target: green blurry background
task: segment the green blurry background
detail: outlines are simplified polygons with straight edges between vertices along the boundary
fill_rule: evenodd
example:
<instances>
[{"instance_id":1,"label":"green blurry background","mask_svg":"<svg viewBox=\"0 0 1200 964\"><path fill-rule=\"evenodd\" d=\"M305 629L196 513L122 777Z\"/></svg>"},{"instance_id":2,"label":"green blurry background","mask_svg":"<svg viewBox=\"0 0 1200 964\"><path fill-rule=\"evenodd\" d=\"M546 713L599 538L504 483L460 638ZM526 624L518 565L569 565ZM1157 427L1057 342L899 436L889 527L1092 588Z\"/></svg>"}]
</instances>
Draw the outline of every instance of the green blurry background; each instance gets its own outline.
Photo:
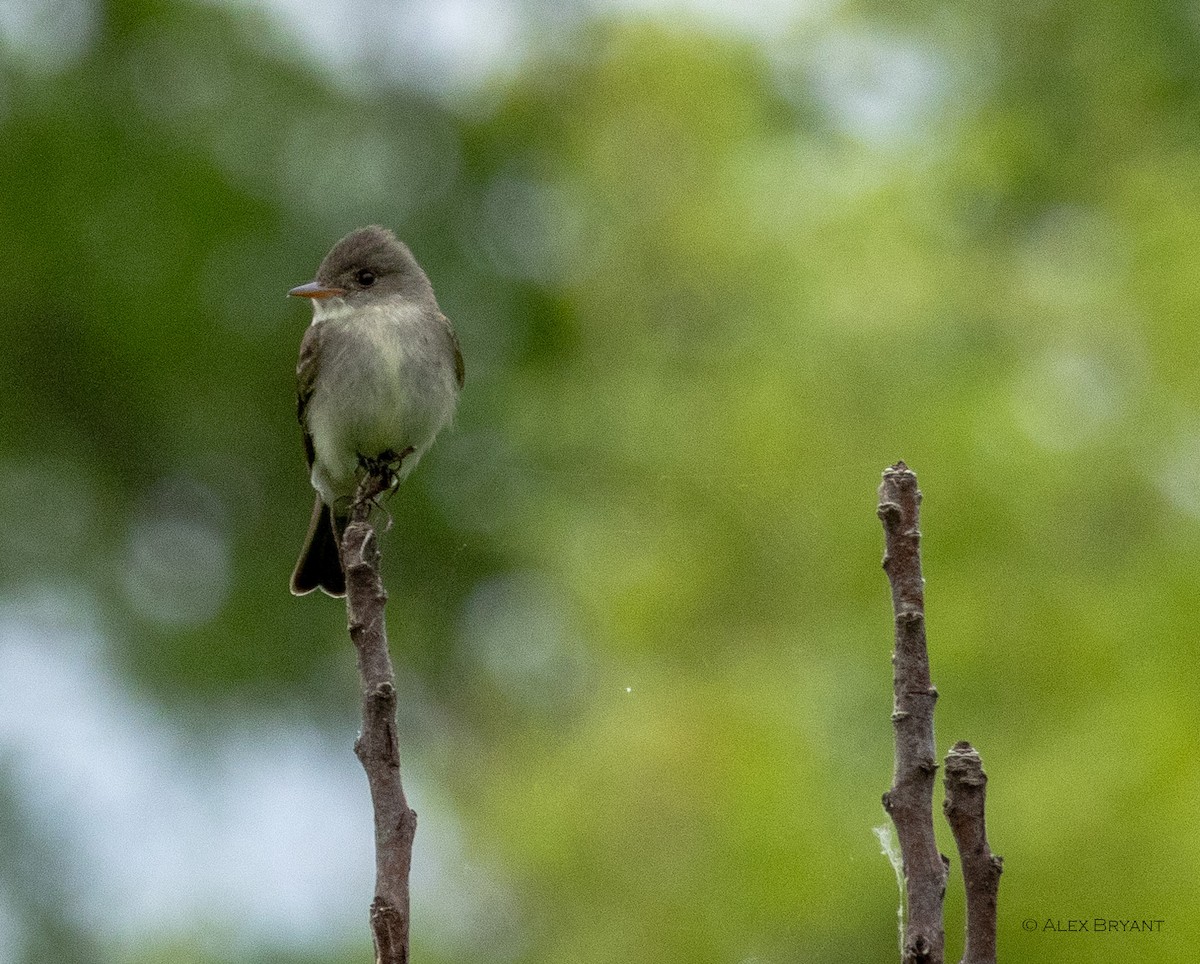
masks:
<instances>
[{"instance_id":1,"label":"green blurry background","mask_svg":"<svg viewBox=\"0 0 1200 964\"><path fill-rule=\"evenodd\" d=\"M897 883L873 833L891 772L891 613L874 498L881 469L903 457L920 476L939 751L968 738L985 756L992 847L1007 860L1000 895L1001 958L1019 962L1193 961L1200 933L1197 621L1200 605L1200 17L1182 0L946 4L623 2L568 5L500 0L177 2L158 0L0 0L0 509L0 962L365 962L372 863L367 786L353 754L358 685L340 604L285 589L312 502L294 413L294 364L309 307L284 298L342 233L367 222L393 226L419 256L462 337L468 374L459 417L395 500L384 552L407 784L421 819L414 872L414 961L767 964L896 960ZM1027 934L1023 919L1163 919L1159 934ZM947 906L948 960L960 956L963 908L955 858Z\"/></svg>"}]
</instances>

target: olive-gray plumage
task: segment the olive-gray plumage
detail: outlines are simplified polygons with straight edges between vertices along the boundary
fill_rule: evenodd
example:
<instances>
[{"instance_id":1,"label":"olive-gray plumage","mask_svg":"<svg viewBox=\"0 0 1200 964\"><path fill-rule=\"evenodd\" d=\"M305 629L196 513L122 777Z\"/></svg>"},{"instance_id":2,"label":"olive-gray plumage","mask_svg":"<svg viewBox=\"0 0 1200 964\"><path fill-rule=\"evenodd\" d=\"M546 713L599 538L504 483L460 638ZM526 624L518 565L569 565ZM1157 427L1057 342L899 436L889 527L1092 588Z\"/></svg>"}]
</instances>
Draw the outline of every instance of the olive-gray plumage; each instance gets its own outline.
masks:
<instances>
[{"instance_id":1,"label":"olive-gray plumage","mask_svg":"<svg viewBox=\"0 0 1200 964\"><path fill-rule=\"evenodd\" d=\"M430 282L407 247L388 230L373 226L356 230L339 241L321 263L315 280L288 293L312 299L313 320L303 339L297 371L298 412L313 486L317 493L309 533L291 580L291 592L300 595L319 588L331 595L344 595L346 587L337 546L351 499L362 476L364 459L398 461L397 479L406 478L454 413L465 370L454 327L439 309Z\"/></svg>"}]
</instances>

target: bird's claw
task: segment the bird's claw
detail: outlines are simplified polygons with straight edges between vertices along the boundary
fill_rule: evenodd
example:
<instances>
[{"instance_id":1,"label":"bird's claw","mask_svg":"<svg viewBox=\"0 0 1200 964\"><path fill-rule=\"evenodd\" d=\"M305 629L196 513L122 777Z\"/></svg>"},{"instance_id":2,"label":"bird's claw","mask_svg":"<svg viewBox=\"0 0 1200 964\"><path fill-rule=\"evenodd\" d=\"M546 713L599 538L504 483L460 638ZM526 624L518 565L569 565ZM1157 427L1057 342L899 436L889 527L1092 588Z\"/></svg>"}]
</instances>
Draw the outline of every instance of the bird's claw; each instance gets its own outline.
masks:
<instances>
[{"instance_id":1,"label":"bird's claw","mask_svg":"<svg viewBox=\"0 0 1200 964\"><path fill-rule=\"evenodd\" d=\"M360 456L360 463L366 474L367 479L377 479L378 488L374 489L368 500L371 506L384 512L387 518L386 532L393 526L393 517L383 506L380 501L383 496L392 494L398 489L401 481L400 471L405 458L416 450L410 446L398 454L393 450L388 450L375 457Z\"/></svg>"}]
</instances>

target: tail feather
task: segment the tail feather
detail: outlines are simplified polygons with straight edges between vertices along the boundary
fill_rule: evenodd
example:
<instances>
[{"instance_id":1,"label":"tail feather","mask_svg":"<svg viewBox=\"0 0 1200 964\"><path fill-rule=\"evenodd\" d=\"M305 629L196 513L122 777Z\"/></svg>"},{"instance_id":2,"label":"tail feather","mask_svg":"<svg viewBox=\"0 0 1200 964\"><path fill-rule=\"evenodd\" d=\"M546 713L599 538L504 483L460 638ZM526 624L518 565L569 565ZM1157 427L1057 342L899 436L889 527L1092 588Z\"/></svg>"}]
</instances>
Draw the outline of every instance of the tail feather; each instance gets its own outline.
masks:
<instances>
[{"instance_id":1,"label":"tail feather","mask_svg":"<svg viewBox=\"0 0 1200 964\"><path fill-rule=\"evenodd\" d=\"M343 597L346 593L345 577L340 558L340 536L347 520L332 516L329 508L317 495L307 536L291 578L290 587L292 594L300 596L318 589L333 597Z\"/></svg>"}]
</instances>

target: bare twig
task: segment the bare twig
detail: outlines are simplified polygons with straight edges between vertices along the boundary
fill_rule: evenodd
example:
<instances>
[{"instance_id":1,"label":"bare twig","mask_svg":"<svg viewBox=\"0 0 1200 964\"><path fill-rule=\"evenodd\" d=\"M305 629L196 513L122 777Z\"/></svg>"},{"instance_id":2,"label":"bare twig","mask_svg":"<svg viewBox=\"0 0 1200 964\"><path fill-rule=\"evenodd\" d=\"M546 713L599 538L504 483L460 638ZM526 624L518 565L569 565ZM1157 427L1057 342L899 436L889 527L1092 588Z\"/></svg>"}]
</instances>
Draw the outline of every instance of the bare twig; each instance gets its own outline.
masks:
<instances>
[{"instance_id":1,"label":"bare twig","mask_svg":"<svg viewBox=\"0 0 1200 964\"><path fill-rule=\"evenodd\" d=\"M883 797L883 804L895 824L902 854L908 912L902 952L903 964L944 964L943 902L949 862L938 851L932 823L932 799L936 769L933 716L937 693L931 682L926 641L920 552L919 511L920 495L915 474L901 461L883 472L878 511L885 533L884 568L891 585L895 618L894 703L895 769L892 786Z\"/></svg>"},{"instance_id":2,"label":"bare twig","mask_svg":"<svg viewBox=\"0 0 1200 964\"><path fill-rule=\"evenodd\" d=\"M986 778L980 757L970 743L959 741L946 757L944 776L945 789L944 812L954 835L962 866L967 908L966 942L962 964L996 964L997 896L1003 860L991 852L987 839L985 821Z\"/></svg>"},{"instance_id":3,"label":"bare twig","mask_svg":"<svg viewBox=\"0 0 1200 964\"><path fill-rule=\"evenodd\" d=\"M367 775L374 812L376 859L376 884L370 919L378 964L409 964L409 877L417 815L408 805L402 786L396 725L396 692L386 633L385 618L386 595L379 572L380 553L369 515L377 497L388 488L394 476L386 467L368 472L358 490L341 546L342 560L346 575L349 633L356 648L363 703L362 728L354 749Z\"/></svg>"}]
</instances>

